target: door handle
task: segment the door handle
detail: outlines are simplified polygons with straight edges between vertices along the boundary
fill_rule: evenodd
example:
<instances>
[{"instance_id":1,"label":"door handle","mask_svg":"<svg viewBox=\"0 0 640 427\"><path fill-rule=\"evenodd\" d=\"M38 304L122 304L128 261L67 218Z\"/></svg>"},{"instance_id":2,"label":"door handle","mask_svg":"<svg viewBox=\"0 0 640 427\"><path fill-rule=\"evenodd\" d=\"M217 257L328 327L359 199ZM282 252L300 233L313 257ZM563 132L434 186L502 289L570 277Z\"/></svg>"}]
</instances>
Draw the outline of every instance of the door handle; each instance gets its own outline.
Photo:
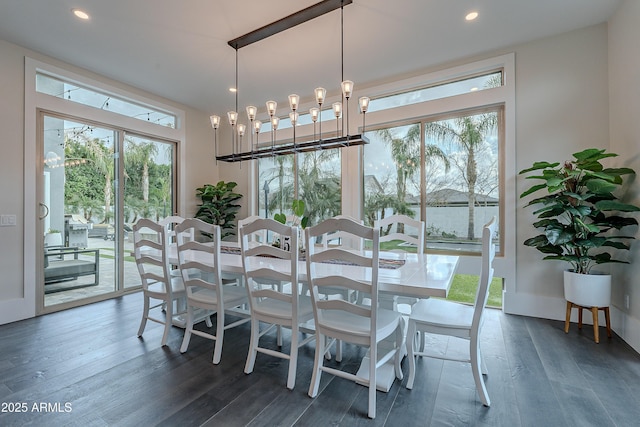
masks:
<instances>
[{"instance_id":1,"label":"door handle","mask_svg":"<svg viewBox=\"0 0 640 427\"><path fill-rule=\"evenodd\" d=\"M45 218L49 215L49 209L47 205L41 202L39 202L40 207L43 208L44 208L45 212L44 215L39 217L39 220L43 220Z\"/></svg>"}]
</instances>

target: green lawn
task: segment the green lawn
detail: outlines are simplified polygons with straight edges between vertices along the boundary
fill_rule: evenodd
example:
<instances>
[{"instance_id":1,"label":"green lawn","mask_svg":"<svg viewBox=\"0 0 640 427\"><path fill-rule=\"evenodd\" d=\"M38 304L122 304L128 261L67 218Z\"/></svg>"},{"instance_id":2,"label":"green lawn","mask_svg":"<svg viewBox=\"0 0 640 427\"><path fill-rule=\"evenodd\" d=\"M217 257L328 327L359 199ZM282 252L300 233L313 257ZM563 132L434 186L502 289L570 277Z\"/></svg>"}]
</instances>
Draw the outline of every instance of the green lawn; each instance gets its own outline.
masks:
<instances>
[{"instance_id":1,"label":"green lawn","mask_svg":"<svg viewBox=\"0 0 640 427\"><path fill-rule=\"evenodd\" d=\"M474 301L478 283L478 276L471 275L455 274L447 299L449 300L473 304ZM494 278L490 286L487 306L501 308L502 306L502 284L500 278Z\"/></svg>"}]
</instances>

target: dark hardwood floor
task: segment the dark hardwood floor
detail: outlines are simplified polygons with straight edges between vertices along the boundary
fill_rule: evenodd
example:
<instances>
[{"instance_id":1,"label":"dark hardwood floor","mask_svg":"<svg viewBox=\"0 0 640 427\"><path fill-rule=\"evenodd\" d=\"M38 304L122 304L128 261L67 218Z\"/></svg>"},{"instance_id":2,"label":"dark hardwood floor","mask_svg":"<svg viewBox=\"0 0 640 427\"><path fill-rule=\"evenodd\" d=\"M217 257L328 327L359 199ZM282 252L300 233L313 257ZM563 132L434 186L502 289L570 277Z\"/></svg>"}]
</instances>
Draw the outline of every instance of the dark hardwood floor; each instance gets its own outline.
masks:
<instances>
[{"instance_id":1,"label":"dark hardwood floor","mask_svg":"<svg viewBox=\"0 0 640 427\"><path fill-rule=\"evenodd\" d=\"M243 374L249 335L249 324L227 331L221 363L215 367L211 362L214 343L193 335L188 353L178 353L183 331L173 327L166 347L160 347L161 326L150 322L142 340L136 337L142 302L140 293L113 300L0 326L0 426L246 426L327 426L331 425L428 426L637 426L640 419L640 356L616 336L595 345L590 326L580 332L574 323L566 336L561 322L508 315L489 309L483 333L483 348L489 372L487 386L493 405L486 409L477 398L469 364L420 358L414 390L405 389L408 364L404 361L405 380L396 382L388 393L377 392L377 419L367 419L367 388L324 373L318 398L312 399L307 396L313 362L313 344L301 349L296 387L293 391L285 389L287 362L259 354L253 374ZM356 370L364 351L345 344L344 368ZM443 344L447 351L459 351L457 343L431 338L430 345Z\"/></svg>"}]
</instances>

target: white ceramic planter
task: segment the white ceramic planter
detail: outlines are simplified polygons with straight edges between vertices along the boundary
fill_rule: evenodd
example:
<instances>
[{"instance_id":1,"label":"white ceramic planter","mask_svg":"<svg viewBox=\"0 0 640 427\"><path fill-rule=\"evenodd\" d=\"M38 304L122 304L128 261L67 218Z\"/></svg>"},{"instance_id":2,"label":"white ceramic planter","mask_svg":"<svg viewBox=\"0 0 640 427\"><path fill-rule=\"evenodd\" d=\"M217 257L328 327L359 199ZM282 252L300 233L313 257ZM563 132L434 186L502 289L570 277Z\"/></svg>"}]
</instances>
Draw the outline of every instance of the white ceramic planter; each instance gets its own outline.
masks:
<instances>
[{"instance_id":1,"label":"white ceramic planter","mask_svg":"<svg viewBox=\"0 0 640 427\"><path fill-rule=\"evenodd\" d=\"M579 274L569 271L564 271L564 291L566 300L578 305L586 307L606 307L610 306L611 294L611 276L603 273Z\"/></svg>"}]
</instances>

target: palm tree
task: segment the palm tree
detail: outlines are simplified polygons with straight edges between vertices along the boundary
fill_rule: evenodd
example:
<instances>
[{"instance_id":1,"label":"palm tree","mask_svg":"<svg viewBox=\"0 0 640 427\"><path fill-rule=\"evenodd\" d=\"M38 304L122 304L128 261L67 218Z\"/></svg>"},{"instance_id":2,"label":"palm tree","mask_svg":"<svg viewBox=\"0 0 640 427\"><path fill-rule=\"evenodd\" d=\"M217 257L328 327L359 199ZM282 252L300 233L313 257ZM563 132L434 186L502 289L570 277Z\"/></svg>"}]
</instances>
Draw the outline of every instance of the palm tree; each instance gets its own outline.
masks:
<instances>
[{"instance_id":1,"label":"palm tree","mask_svg":"<svg viewBox=\"0 0 640 427\"><path fill-rule=\"evenodd\" d=\"M456 145L462 149L466 159L463 172L463 176L468 192L468 213L469 217L467 239L474 240L474 211L476 200L476 185L478 178L476 152L489 134L496 129L497 121L497 113L487 113L473 116L465 116L450 120L431 122L425 124L425 136L447 144Z\"/></svg>"},{"instance_id":2,"label":"palm tree","mask_svg":"<svg viewBox=\"0 0 640 427\"><path fill-rule=\"evenodd\" d=\"M397 179L396 182L396 193L397 199L393 205L393 210L394 214L407 214L413 217L413 212L408 207L406 203L407 191L407 183L416 173L420 171L420 151L421 133L419 123L409 127L404 137L394 137L392 132L388 129L384 129L377 132L387 144L390 145L392 158L396 166ZM449 160L446 155L437 145L431 144L425 144L425 163L430 164L435 160L439 160L443 162L447 171L449 168ZM398 232L404 232L402 223L400 224ZM381 214L384 218L384 207Z\"/></svg>"},{"instance_id":3,"label":"palm tree","mask_svg":"<svg viewBox=\"0 0 640 427\"><path fill-rule=\"evenodd\" d=\"M130 163L135 164L142 164L142 183L141 181L142 198L145 203L148 203L149 199L149 164L153 157L158 153L158 146L152 142L145 142L137 143L131 140L127 140L126 160Z\"/></svg>"},{"instance_id":4,"label":"palm tree","mask_svg":"<svg viewBox=\"0 0 640 427\"><path fill-rule=\"evenodd\" d=\"M114 151L113 146L109 147L105 146L100 139L96 138L91 139L86 137L86 136L83 132L82 134L88 153L88 157L91 161L94 167L105 177L104 192L104 223L108 222L111 213L112 187L112 180L115 172L114 155Z\"/></svg>"}]
</instances>

